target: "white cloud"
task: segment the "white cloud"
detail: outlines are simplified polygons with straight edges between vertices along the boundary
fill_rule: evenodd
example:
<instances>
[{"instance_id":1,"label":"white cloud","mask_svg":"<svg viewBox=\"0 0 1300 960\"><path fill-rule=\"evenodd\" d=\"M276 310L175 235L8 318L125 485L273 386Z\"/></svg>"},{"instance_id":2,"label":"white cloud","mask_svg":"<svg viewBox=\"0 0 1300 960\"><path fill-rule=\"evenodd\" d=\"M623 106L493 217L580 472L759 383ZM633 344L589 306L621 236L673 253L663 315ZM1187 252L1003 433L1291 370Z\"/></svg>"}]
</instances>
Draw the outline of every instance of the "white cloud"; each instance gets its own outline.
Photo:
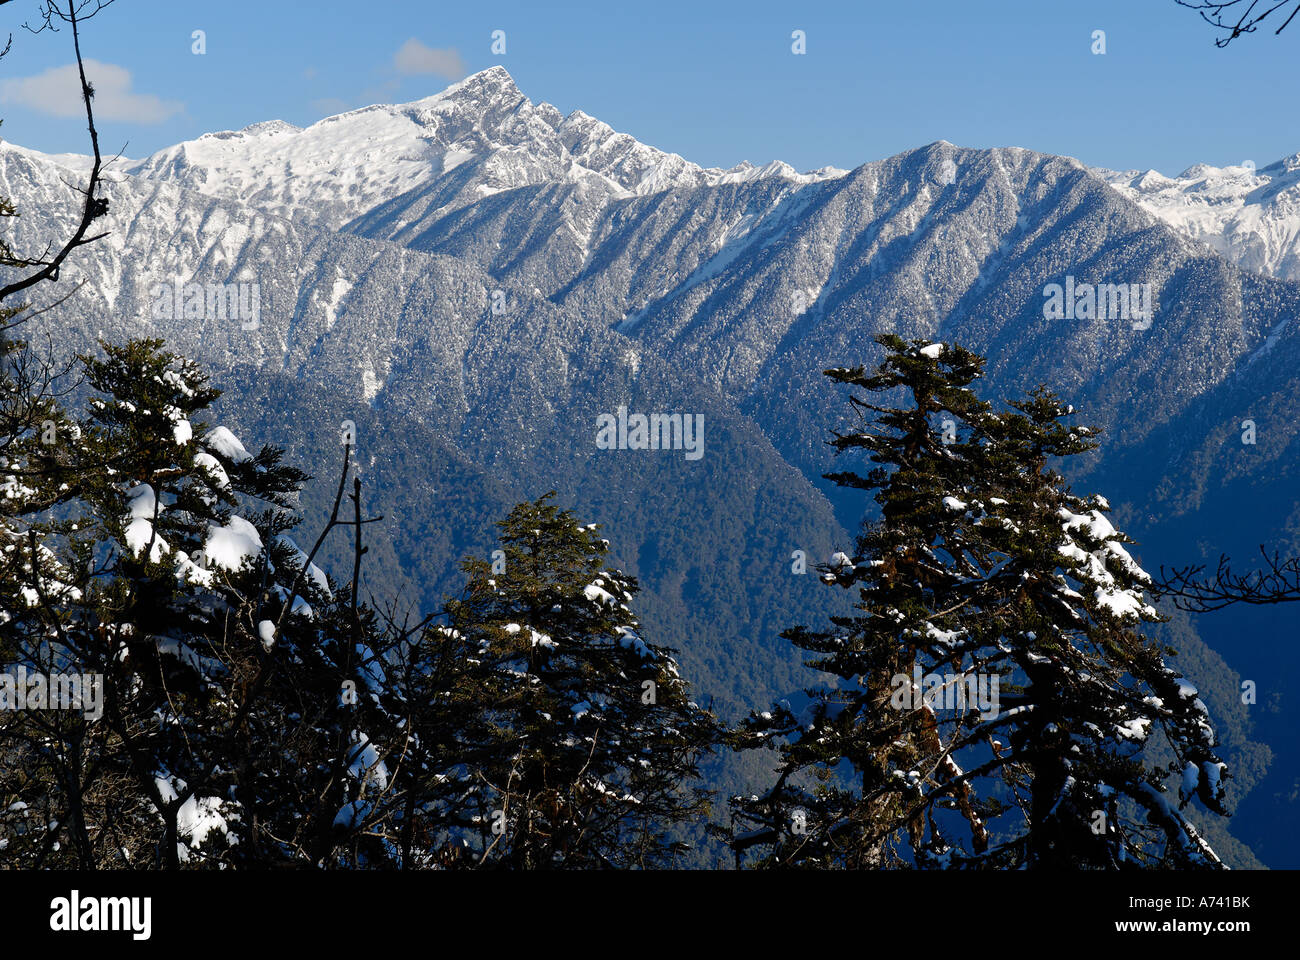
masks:
<instances>
[{"instance_id":1,"label":"white cloud","mask_svg":"<svg viewBox=\"0 0 1300 960\"><path fill-rule=\"evenodd\" d=\"M398 73L405 75L432 74L451 80L460 80L467 72L463 59L455 48L435 49L429 47L412 37L405 42L394 55L393 64Z\"/></svg>"},{"instance_id":2,"label":"white cloud","mask_svg":"<svg viewBox=\"0 0 1300 960\"><path fill-rule=\"evenodd\" d=\"M183 104L132 91L131 71L119 66L88 59L84 63L86 76L96 93L92 102L97 119L143 124L158 124L184 109ZM0 81L0 103L20 105L45 114L61 117L80 116L83 112L77 68L74 63L31 76Z\"/></svg>"}]
</instances>

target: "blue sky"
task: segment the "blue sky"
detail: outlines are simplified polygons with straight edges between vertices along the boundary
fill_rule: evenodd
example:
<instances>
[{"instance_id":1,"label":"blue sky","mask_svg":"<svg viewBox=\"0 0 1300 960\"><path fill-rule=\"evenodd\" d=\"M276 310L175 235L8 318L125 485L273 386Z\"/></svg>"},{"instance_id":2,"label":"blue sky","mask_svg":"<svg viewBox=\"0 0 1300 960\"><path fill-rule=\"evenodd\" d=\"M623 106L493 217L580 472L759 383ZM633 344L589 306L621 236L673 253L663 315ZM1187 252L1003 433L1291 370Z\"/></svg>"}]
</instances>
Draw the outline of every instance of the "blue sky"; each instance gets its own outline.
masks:
<instances>
[{"instance_id":1,"label":"blue sky","mask_svg":"<svg viewBox=\"0 0 1300 960\"><path fill-rule=\"evenodd\" d=\"M1172 0L820 0L814 3L661 0L653 5L563 2L436 4L391 0L381 6L323 0L311 4L119 0L84 27L83 54L96 61L104 145L138 158L179 140L277 117L303 126L337 111L374 102L404 102L437 92L458 75L502 63L530 99L585 111L646 142L709 166L782 159L799 168L850 167L943 138L966 147L1021 146L1118 169L1154 167L1173 174L1196 162L1265 164L1300 150L1300 110L1294 96L1295 64L1300 61L1300 20L1278 38L1268 29L1218 50L1212 29ZM31 36L19 26L35 14L38 0L16 0L0 9L0 30L14 32L13 50L0 64L0 111L5 139L48 152L84 151L84 125L74 116L58 116L59 69L72 63L69 34ZM806 54L791 53L791 33L798 28L806 34ZM1106 54L1092 54L1093 30L1105 30ZM506 54L490 51L494 30L505 30ZM206 54L191 53L195 29L205 31Z\"/></svg>"}]
</instances>

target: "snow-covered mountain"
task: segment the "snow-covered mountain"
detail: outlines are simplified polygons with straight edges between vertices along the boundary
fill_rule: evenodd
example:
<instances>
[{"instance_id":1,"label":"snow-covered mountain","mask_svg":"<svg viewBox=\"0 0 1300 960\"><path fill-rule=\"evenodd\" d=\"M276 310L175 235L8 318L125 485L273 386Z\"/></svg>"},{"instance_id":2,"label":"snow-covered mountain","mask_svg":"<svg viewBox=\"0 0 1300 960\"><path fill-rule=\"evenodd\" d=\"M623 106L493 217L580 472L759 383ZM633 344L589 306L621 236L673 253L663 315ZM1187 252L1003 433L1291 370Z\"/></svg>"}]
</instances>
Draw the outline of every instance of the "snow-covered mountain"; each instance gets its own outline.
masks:
<instances>
[{"instance_id":1,"label":"snow-covered mountain","mask_svg":"<svg viewBox=\"0 0 1300 960\"><path fill-rule=\"evenodd\" d=\"M813 418L832 397L818 373L824 361L869 362L872 329L958 338L990 354L990 368L1009 383L1050 381L1075 394L1124 444L1139 445L1215 390L1261 391L1264 377L1284 377L1300 339L1293 316L1299 288L1251 276L1187 239L1211 237L1215 209L1284 212L1295 199L1296 162L1257 171L1189 171L1188 183L1133 176L1112 191L1076 161L1020 149L969 150L941 142L846 172L829 169L801 175L780 164L709 170L644 144L577 110L568 115L523 96L505 70L496 66L411 105L366 107L301 129L277 121L206 136L116 168L110 190L110 235L78 258L88 284L51 323L119 334L163 333L207 363L260 365L327 384L334 394L429 421L479 463L501 457L482 411L518 401L509 415L536 437L548 436L557 412L574 406L574 386L553 371L599 368L605 357L637 356L637 370L661 362L756 421L784 458L818 483L824 454ZM18 219L13 238L39 247L76 209L68 175L80 162L0 144L0 188L22 205L50 211L46 220ZM151 317L150 290L178 278L199 283L259 282L262 318L255 334L230 323ZM1149 332L1099 317L1066 323L1044 315L1044 290L1072 275L1085 282L1149 285L1159 306ZM535 336L551 328L557 338L510 358L520 375L504 390L488 359L503 363L502 336ZM1148 211L1154 195L1204 208L1166 230L1126 196L1140 189ZM1204 446L1208 427L1197 421L1173 444ZM1278 433L1259 446L1279 458L1291 440ZM1234 460L1223 475L1250 468Z\"/></svg>"},{"instance_id":2,"label":"snow-covered mountain","mask_svg":"<svg viewBox=\"0 0 1300 960\"><path fill-rule=\"evenodd\" d=\"M26 334L62 349L92 349L96 337L158 336L205 365L230 392L225 418L245 435L289 447L290 456L320 477L333 474L339 420L356 421L364 474L388 523L375 547L433 597L448 584L451 550L487 547L499 502L554 490L608 527L621 562L647 586L648 620L729 708L788 693L799 664L776 633L809 616L824 595L788 572L793 549L815 557L848 543L863 502L829 501L827 435L848 413L821 370L876 361L875 332L955 340L989 356L987 390L1003 398L1047 382L1106 431L1104 452L1076 479L1109 496L1122 523L1172 562L1195 562L1220 548L1300 536L1300 377L1300 287L1214 253L1183 226L1163 222L1118 174L1108 184L1074 160L1015 148L974 151L942 141L846 171L798 173L781 164L710 170L643 144L578 111L567 115L522 96L504 69L492 68L412 105L367 107L300 129L276 122L203 137L113 169L106 239L79 250L63 279L87 281L67 303L36 318ZM0 143L0 194L43 215L6 225L16 249L41 249L72 222L78 158L53 158ZM705 415L704 459L618 455L593 446L596 416L619 408ZM1082 283L1148 286L1157 308L1147 328L1103 314L1056 320L1044 309L1047 290L1072 278ZM257 284L261 316L253 327L204 311L157 316L154 289L176 283ZM1237 443L1240 422L1256 420L1257 443ZM1290 168L1256 172L1289 185ZM430 531L445 535L446 550L429 550Z\"/></svg>"},{"instance_id":3,"label":"snow-covered mountain","mask_svg":"<svg viewBox=\"0 0 1300 960\"><path fill-rule=\"evenodd\" d=\"M1214 250L1248 270L1292 280L1300 280L1300 154L1295 154L1261 168L1246 164L1219 168L1200 163L1171 178L1154 170L1117 172L1098 169L1097 173L1119 191L1185 235L1209 244Z\"/></svg>"},{"instance_id":4,"label":"snow-covered mountain","mask_svg":"<svg viewBox=\"0 0 1300 960\"><path fill-rule=\"evenodd\" d=\"M276 121L198 139L118 167L110 191L110 236L80 254L87 286L47 321L95 335L160 333L211 365L253 364L328 385L332 394L428 422L473 460L528 478L529 466L494 442L489 410L541 439L584 397L560 371L597 370L611 358L633 357L636 370L665 366L755 420L778 453L816 485L825 465L818 417L835 396L818 373L826 361L871 362L873 329L956 338L990 354L990 369L1006 384L1053 382L1093 413L1119 442L1134 449L1192 412L1212 391L1284 393L1270 409L1296 410L1285 377L1300 348L1296 287L1244 273L1187 238L1192 229L1155 227L1143 207L1107 187L1076 161L1020 149L969 150L942 142L855 169L798 175L783 165L711 170L645 145L576 110L567 117L522 95L505 70L495 66L414 104L368 107L300 129ZM44 222L19 217L14 238L39 247L53 237L40 232L76 210L69 174L81 161L0 147L0 187L20 204L51 212ZM150 290L178 278L199 283L259 282L262 317L255 334L232 323L151 317ZM1064 323L1044 315L1044 290L1075 275L1084 282L1148 285L1159 308L1154 326L1144 332L1104 317ZM1259 170L1242 196L1280 211L1293 199L1294 163ZM1218 429L1192 418L1164 441L1180 450L1213 448ZM1260 440L1261 463L1281 458L1292 439L1279 431ZM1240 177L1198 172L1228 195L1249 185ZM1218 469L1221 479L1262 467L1238 458ZM1164 514L1188 504L1176 499L1148 506ZM515 375L502 385L498 365L509 362ZM1180 479L1200 496L1205 480Z\"/></svg>"},{"instance_id":5,"label":"snow-covered mountain","mask_svg":"<svg viewBox=\"0 0 1300 960\"><path fill-rule=\"evenodd\" d=\"M419 187L472 160L476 174L464 187L461 205L505 190L554 181L585 182L614 196L646 194L670 189L774 177L804 183L844 174L832 167L801 175L779 161L760 167L745 163L728 170L702 168L678 156L646 145L577 110L565 116L550 103L533 103L519 91L506 69L496 66L475 74L430 97L402 105L374 105L327 118L304 129L281 121L259 122L241 130L206 134L122 167L126 172L149 180L163 180L216 197L244 201L276 214L316 220L335 229L362 213Z\"/></svg>"}]
</instances>

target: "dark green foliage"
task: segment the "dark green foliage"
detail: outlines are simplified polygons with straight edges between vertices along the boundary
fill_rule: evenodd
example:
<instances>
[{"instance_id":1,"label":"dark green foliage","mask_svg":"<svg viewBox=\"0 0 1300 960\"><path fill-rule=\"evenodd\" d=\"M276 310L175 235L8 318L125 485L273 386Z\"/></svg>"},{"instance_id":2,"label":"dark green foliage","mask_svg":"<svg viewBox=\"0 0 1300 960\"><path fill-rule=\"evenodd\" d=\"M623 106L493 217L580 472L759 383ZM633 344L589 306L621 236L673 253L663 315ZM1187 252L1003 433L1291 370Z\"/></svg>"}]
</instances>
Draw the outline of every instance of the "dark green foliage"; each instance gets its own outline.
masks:
<instances>
[{"instance_id":1,"label":"dark green foliage","mask_svg":"<svg viewBox=\"0 0 1300 960\"><path fill-rule=\"evenodd\" d=\"M763 863L861 867L894 866L1035 867L1220 866L1219 859L1163 793L1170 773L1184 777L1183 806L1194 796L1215 813L1223 813L1223 774L1204 706L1137 627L1160 619L1141 594L1149 579L1123 548L1129 541L1105 520L1105 500L1074 496L1052 464L1095 446L1090 430L1063 422L1073 413L1042 387L1007 412L996 412L969 391L984 361L959 347L881 336L889 355L874 376L859 370L828 370L830 378L869 392L850 401L869 421L832 441L837 451L862 450L873 468L831 476L840 485L874 491L881 520L864 528L855 555L823 568L824 580L859 590L855 616L834 618L832 631L790 630L790 642L818 656L808 664L839 678L835 689L809 691L813 702L800 718L784 705L749 719L734 738L742 748L780 742L782 761L777 782L765 796L734 800L737 853L764 847ZM1143 764L1144 744L1158 735L1168 742L1174 758L1165 769ZM874 399L891 392L904 398L900 406L885 407Z\"/></svg>"},{"instance_id":2,"label":"dark green foliage","mask_svg":"<svg viewBox=\"0 0 1300 960\"><path fill-rule=\"evenodd\" d=\"M634 579L604 565L608 546L593 525L581 526L570 512L558 509L549 496L517 507L501 525L501 551L491 560L469 560L464 566L471 579L462 597L448 605L448 632L477 646L494 670L492 710L496 747L471 774L482 786L477 793L482 822L479 857L487 863L514 868L667 866L682 852L668 834L672 826L704 816L706 795L685 785L698 775L698 759L717 739L713 716L692 702L670 651L645 640L631 608L638 588Z\"/></svg>"},{"instance_id":3,"label":"dark green foliage","mask_svg":"<svg viewBox=\"0 0 1300 960\"><path fill-rule=\"evenodd\" d=\"M195 365L162 351L158 341L135 341L82 360L82 373L93 394L85 420L68 420L52 399L37 409L57 425L54 449L40 442L26 416L7 448L0 637L6 663L38 674L94 677L101 698L96 713L45 706L0 715L3 863L20 866L140 867L313 865L362 867L501 866L524 868L667 865L678 860L681 827L706 815L707 797L687 785L719 733L712 715L690 701L669 650L644 640L631 609L637 583L605 565L608 544L548 499L519 506L503 524L501 556L463 564L470 584L437 624L363 601L360 588L369 524L358 479L345 498L351 463L347 437L333 511L309 556L290 538L305 477L271 447L252 454L225 428L209 428L200 420L218 395ZM311 560L330 535L350 538L354 578L344 587L328 580Z\"/></svg>"}]
</instances>

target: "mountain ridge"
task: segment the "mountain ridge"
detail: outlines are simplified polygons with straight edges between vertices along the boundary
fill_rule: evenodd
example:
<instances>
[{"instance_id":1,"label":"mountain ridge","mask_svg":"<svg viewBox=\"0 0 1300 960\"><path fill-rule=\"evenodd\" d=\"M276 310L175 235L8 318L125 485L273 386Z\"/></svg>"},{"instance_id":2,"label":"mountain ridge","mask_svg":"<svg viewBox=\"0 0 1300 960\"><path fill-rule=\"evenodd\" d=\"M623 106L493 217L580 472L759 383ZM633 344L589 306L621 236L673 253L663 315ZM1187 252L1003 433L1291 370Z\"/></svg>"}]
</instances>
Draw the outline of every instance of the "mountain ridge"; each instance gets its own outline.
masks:
<instances>
[{"instance_id":1,"label":"mountain ridge","mask_svg":"<svg viewBox=\"0 0 1300 960\"><path fill-rule=\"evenodd\" d=\"M1179 231L1212 247L1218 253L1252 271L1291 280L1300 280L1300 152L1258 168L1248 163L1221 167L1198 162L1172 178L1153 170L1112 171L1098 168L1094 171L1112 186Z\"/></svg>"},{"instance_id":2,"label":"mountain ridge","mask_svg":"<svg viewBox=\"0 0 1300 960\"><path fill-rule=\"evenodd\" d=\"M641 194L679 187L771 176L804 181L842 174L830 167L803 175L776 161L760 168L746 162L728 170L703 168L683 158L642 143L577 109L566 116L547 102L534 103L521 93L506 69L495 66L471 75L436 94L403 104L375 104L331 116L302 129L279 120L262 121L235 131L214 132L164 149L122 168L125 172L148 179L166 179L215 196L255 200L275 212L312 216L333 229L362 211L422 184L431 169L443 174L473 157L486 161L484 175L475 186L480 196L550 179L596 180L618 195ZM311 194L301 199L300 184Z\"/></svg>"},{"instance_id":3,"label":"mountain ridge","mask_svg":"<svg viewBox=\"0 0 1300 960\"><path fill-rule=\"evenodd\" d=\"M158 336L241 389L228 405L253 438L288 446L292 457L323 473L335 451L323 449L340 418L356 414L364 458L392 457L370 465L386 510L408 502L392 540L409 546L428 525L457 521L420 483L421 477L485 477L493 487L462 510L478 524L504 499L558 491L585 516L608 524L620 560L647 584L648 623L684 652L684 661L732 711L787 693L800 675L796 655L775 634L824 607L820 592L789 572L796 549L815 561L848 546L865 504L836 497L820 475L836 467L823 442L844 416L843 397L820 375L823 367L875 362L874 332L954 340L990 356L984 390L999 400L1045 381L1109 432L1104 452L1074 476L1112 497L1118 520L1177 559L1198 559L1231 520L1224 507L1243 484L1269 484L1284 506L1296 500L1274 482L1300 466L1300 448L1283 421L1300 406L1300 325L1285 322L1300 306L1300 285L1253 274L1188 238L1075 160L1018 148L971 150L942 141L812 181L746 171L710 182L576 110L566 118L511 92L496 74L426 100L427 127L380 105L342 116L379 125L370 166L359 172L336 150L287 175L238 156L246 144L295 138L312 128L257 124L252 136L212 136L213 168L168 150L118 169L108 186L110 237L82 250L64 274L87 284L29 328L64 349L93 349L96 337ZM703 464L594 449L594 418L618 408L703 413L708 436ZM43 216L13 224L18 247L40 249L78 210L65 164L0 145L0 192ZM1085 283L1150 284L1158 306L1149 330L1112 316L1052 321L1044 311L1044 290L1072 276ZM262 312L254 330L224 317L153 316L151 289L177 281L204 284L257 282ZM436 595L449 583L446 558L395 553L406 579ZM1230 428L1250 414L1261 418L1258 446L1234 445ZM487 545L489 531L455 529L437 543ZM1261 516L1236 525L1243 536L1272 531ZM417 128L437 141L423 154ZM344 156L366 155L364 136Z\"/></svg>"}]
</instances>

